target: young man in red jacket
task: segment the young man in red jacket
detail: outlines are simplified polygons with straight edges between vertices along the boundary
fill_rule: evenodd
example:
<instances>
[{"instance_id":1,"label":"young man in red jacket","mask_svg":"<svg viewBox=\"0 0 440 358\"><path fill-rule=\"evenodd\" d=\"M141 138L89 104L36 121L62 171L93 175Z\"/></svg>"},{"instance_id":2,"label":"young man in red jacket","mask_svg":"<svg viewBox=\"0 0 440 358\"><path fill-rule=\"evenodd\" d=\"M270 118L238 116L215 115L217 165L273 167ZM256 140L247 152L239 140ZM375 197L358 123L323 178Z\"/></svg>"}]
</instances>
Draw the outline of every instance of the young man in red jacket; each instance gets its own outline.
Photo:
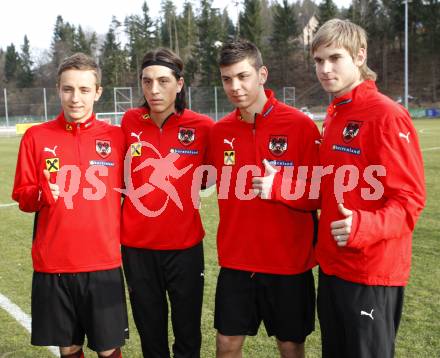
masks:
<instances>
[{"instance_id":1,"label":"young man in red jacket","mask_svg":"<svg viewBox=\"0 0 440 358\"><path fill-rule=\"evenodd\" d=\"M204 260L202 240L204 233L198 209L198 198L200 186L192 191L196 169L204 163L210 129L214 122L208 117L186 109L182 60L170 50L161 48L149 52L144 56L140 74L145 101L142 106L124 113L121 126L131 150L126 173L127 196L123 205L122 235L124 270L129 290L134 319L139 332L144 356L161 358L170 357L168 341L168 295L171 307L171 318L175 340L173 347L173 356L177 358L199 358L201 345L201 316L204 281Z\"/></svg>"},{"instance_id":2,"label":"young man in red jacket","mask_svg":"<svg viewBox=\"0 0 440 358\"><path fill-rule=\"evenodd\" d=\"M323 139L320 148L320 159L322 167L331 168L330 174L323 176L321 185L322 205L316 254L320 269L318 296L318 312L322 335L322 352L324 358L335 357L384 358L393 357L394 345L402 310L404 287L407 283L410 269L412 232L425 203L423 163L416 131L406 109L379 93L375 84L376 74L367 67L367 36L363 29L348 21L333 19L325 23L314 36L311 50L316 66L316 74L324 90L334 96L323 125Z\"/></svg>"},{"instance_id":3,"label":"young man in red jacket","mask_svg":"<svg viewBox=\"0 0 440 358\"><path fill-rule=\"evenodd\" d=\"M62 358L83 358L82 346L86 334L89 346L100 357L122 358L120 349L128 333L128 326L121 264L120 243L120 212L121 194L114 190L122 187L123 161L125 146L123 134L120 128L97 121L93 112L93 106L102 93L100 69L93 59L79 52L64 60L59 67L57 86L63 112L54 120L29 128L22 139L19 152L12 198L18 202L21 210L35 213L32 253L34 270L32 288L32 344L40 346L59 346Z\"/></svg>"},{"instance_id":4,"label":"young man in red jacket","mask_svg":"<svg viewBox=\"0 0 440 358\"><path fill-rule=\"evenodd\" d=\"M312 247L317 224L316 215L317 200L308 200L307 196L294 202L300 210L294 210L283 203L280 196L281 174L275 175L275 169L281 173L300 166L318 165L318 146L316 142L320 137L316 125L306 116L299 111L276 100L272 91L263 89L268 73L262 61L260 52L255 45L246 40L223 45L220 55L220 71L225 93L236 109L216 123L212 131L210 146L210 160L217 171L217 185L220 220L217 237L218 258L221 268L217 284L215 314L215 327L217 331L217 357L241 357L242 346L247 335L256 335L262 320L269 336L275 336L281 357L304 357L304 341L314 328L315 291L311 268L316 265ZM275 185L271 193L262 191L265 167ZM273 200L265 200L271 194Z\"/></svg>"}]
</instances>

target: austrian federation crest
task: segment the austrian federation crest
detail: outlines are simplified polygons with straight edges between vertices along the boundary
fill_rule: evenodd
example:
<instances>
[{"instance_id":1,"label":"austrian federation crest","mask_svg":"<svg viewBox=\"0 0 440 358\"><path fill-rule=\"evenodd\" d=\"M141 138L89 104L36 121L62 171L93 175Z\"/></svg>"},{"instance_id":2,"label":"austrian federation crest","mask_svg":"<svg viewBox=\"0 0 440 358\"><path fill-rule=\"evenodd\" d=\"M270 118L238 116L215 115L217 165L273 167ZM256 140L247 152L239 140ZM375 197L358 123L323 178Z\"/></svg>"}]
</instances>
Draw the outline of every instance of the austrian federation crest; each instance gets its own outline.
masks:
<instances>
[{"instance_id":1,"label":"austrian federation crest","mask_svg":"<svg viewBox=\"0 0 440 358\"><path fill-rule=\"evenodd\" d=\"M103 158L107 158L111 153L111 142L108 140L98 140L100 139L96 140L96 152Z\"/></svg>"},{"instance_id":2,"label":"austrian federation crest","mask_svg":"<svg viewBox=\"0 0 440 358\"><path fill-rule=\"evenodd\" d=\"M362 125L362 122L358 121L348 121L346 124L345 128L343 130L342 137L344 142L347 143L351 142L358 134Z\"/></svg>"},{"instance_id":3,"label":"austrian federation crest","mask_svg":"<svg viewBox=\"0 0 440 358\"><path fill-rule=\"evenodd\" d=\"M284 154L288 147L288 141L287 136L273 135L270 137L269 144L269 149L271 153L275 156L280 156Z\"/></svg>"},{"instance_id":4,"label":"austrian federation crest","mask_svg":"<svg viewBox=\"0 0 440 358\"><path fill-rule=\"evenodd\" d=\"M195 139L195 129L193 128L183 127L179 127L178 135L178 139L180 142L182 144L186 146L187 146L193 143Z\"/></svg>"}]
</instances>

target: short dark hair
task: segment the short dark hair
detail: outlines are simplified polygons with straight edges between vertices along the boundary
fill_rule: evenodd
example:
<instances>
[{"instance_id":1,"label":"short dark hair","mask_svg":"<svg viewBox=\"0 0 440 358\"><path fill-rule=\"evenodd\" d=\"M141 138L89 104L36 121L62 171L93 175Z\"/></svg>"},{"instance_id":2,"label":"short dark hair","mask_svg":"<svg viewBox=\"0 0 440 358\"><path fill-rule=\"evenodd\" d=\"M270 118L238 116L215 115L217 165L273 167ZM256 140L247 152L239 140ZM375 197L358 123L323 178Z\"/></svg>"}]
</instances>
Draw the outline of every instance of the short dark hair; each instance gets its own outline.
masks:
<instances>
[{"instance_id":1,"label":"short dark hair","mask_svg":"<svg viewBox=\"0 0 440 358\"><path fill-rule=\"evenodd\" d=\"M143 56L140 72L140 77L142 80L142 72L145 67L150 63L156 61L169 63L174 77L178 80L183 77L183 71L184 65L182 60L179 56L169 49L165 48L158 48L148 52ZM186 107L185 89L184 85L179 93L177 93L175 105L177 112L182 112ZM142 106L149 109L146 99L142 105ZM179 71L177 71L171 68L175 68Z\"/></svg>"},{"instance_id":2,"label":"short dark hair","mask_svg":"<svg viewBox=\"0 0 440 358\"><path fill-rule=\"evenodd\" d=\"M228 66L242 61L246 59L250 60L251 63L257 70L263 66L263 62L261 53L255 44L247 40L239 39L239 40L232 42L225 43L222 47L220 51L219 62L220 67Z\"/></svg>"},{"instance_id":3,"label":"short dark hair","mask_svg":"<svg viewBox=\"0 0 440 358\"><path fill-rule=\"evenodd\" d=\"M57 84L59 84L62 73L68 70L74 69L77 70L82 70L84 71L89 70L93 71L96 79L96 88L99 88L101 85L101 71L96 61L91 57L83 53L79 52L64 59L58 68L57 75Z\"/></svg>"}]
</instances>

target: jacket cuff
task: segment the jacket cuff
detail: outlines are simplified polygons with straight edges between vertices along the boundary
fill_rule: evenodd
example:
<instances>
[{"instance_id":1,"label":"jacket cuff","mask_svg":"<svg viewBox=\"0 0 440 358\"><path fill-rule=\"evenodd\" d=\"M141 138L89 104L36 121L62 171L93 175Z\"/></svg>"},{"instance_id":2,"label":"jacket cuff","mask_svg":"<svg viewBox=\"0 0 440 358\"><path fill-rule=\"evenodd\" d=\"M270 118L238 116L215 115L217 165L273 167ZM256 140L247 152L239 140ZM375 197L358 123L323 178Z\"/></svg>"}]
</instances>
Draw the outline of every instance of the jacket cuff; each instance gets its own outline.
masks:
<instances>
[{"instance_id":1,"label":"jacket cuff","mask_svg":"<svg viewBox=\"0 0 440 358\"><path fill-rule=\"evenodd\" d=\"M55 204L55 200L49 187L49 183L47 180L43 180L39 187L39 190L41 190L41 195L39 199L39 207L46 206L50 206L54 204Z\"/></svg>"},{"instance_id":2,"label":"jacket cuff","mask_svg":"<svg viewBox=\"0 0 440 358\"><path fill-rule=\"evenodd\" d=\"M280 172L275 173L275 174L272 186L270 198L275 201L282 201L281 188L283 174Z\"/></svg>"},{"instance_id":3,"label":"jacket cuff","mask_svg":"<svg viewBox=\"0 0 440 358\"><path fill-rule=\"evenodd\" d=\"M352 223L351 230L349 238L347 242L347 247L349 247L359 249L362 247L362 236L359 229L361 216L359 211L357 210L352 210L353 212L352 219Z\"/></svg>"}]
</instances>

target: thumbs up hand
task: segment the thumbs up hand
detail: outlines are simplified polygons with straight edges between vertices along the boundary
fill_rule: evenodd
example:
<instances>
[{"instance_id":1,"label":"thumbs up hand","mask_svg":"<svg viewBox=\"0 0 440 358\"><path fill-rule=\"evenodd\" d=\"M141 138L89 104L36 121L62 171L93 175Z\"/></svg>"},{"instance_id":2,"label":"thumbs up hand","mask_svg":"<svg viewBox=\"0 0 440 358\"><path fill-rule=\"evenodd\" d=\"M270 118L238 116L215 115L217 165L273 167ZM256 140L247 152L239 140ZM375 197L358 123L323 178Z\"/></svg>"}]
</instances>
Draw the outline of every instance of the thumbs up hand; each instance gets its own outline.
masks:
<instances>
[{"instance_id":1,"label":"thumbs up hand","mask_svg":"<svg viewBox=\"0 0 440 358\"><path fill-rule=\"evenodd\" d=\"M252 180L252 187L255 193L263 199L270 199L270 196L272 189L274 178L277 171L265 158L263 161L265 168L265 176L261 177L254 177Z\"/></svg>"},{"instance_id":2,"label":"thumbs up hand","mask_svg":"<svg viewBox=\"0 0 440 358\"><path fill-rule=\"evenodd\" d=\"M331 222L331 233L338 246L342 247L347 245L348 240L351 232L352 226L352 219L353 213L350 209L345 208L343 204L338 204L339 213L345 218L340 220Z\"/></svg>"},{"instance_id":3,"label":"thumbs up hand","mask_svg":"<svg viewBox=\"0 0 440 358\"><path fill-rule=\"evenodd\" d=\"M60 193L59 186L50 182L50 174L48 170L44 168L43 172L44 176L48 183L49 188L55 201L57 201L58 198Z\"/></svg>"}]
</instances>

